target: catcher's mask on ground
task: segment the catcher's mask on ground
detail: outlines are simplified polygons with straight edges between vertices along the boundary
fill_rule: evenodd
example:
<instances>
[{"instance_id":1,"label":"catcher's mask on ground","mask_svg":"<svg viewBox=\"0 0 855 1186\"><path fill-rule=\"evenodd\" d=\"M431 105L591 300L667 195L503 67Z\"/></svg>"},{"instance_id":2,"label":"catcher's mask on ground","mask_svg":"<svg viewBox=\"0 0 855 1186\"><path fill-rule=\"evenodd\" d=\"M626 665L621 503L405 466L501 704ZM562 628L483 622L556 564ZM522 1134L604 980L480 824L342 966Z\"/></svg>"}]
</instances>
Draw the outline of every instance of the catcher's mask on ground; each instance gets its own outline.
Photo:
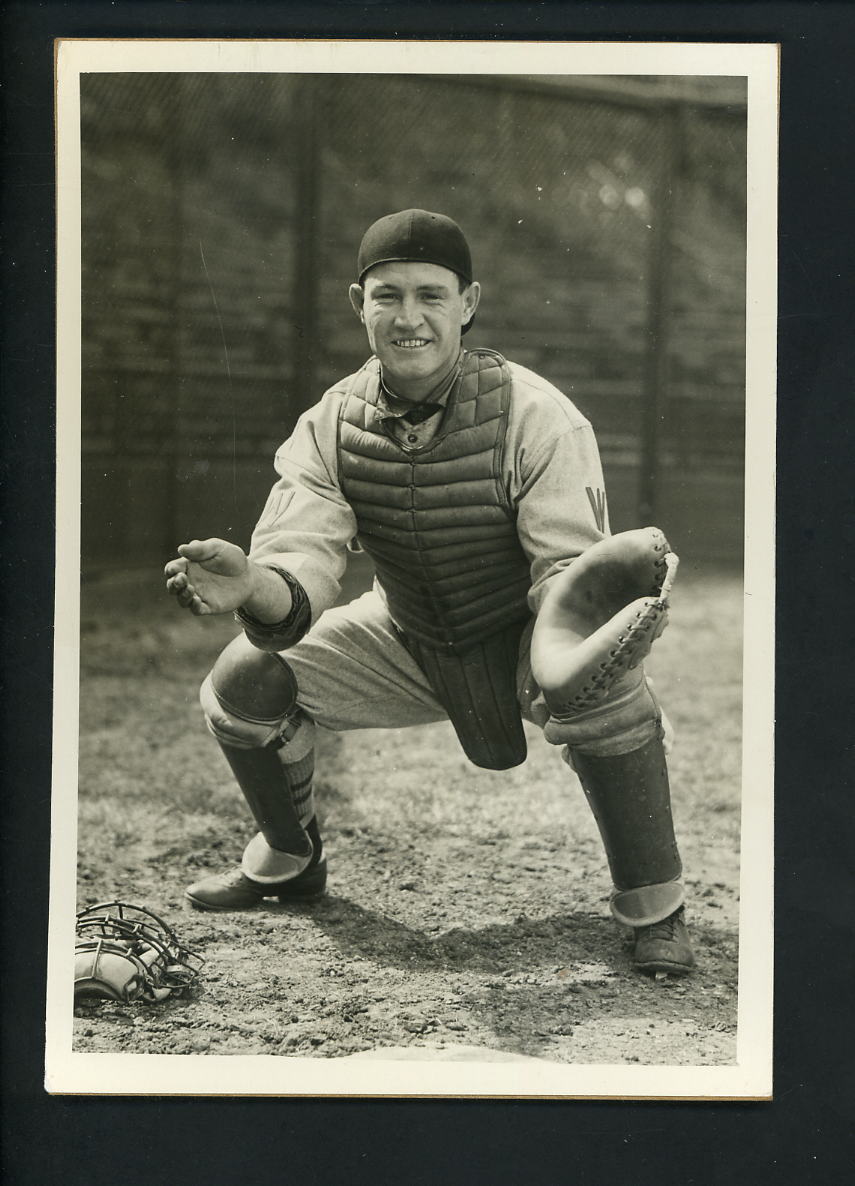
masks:
<instances>
[{"instance_id":1,"label":"catcher's mask on ground","mask_svg":"<svg viewBox=\"0 0 855 1186\"><path fill-rule=\"evenodd\" d=\"M183 991L196 979L204 962L202 958L182 945L173 931L161 918L145 908L118 901L96 904L78 913L76 922L74 1002L100 999L128 1003L137 1000L158 1001Z\"/></svg>"}]
</instances>

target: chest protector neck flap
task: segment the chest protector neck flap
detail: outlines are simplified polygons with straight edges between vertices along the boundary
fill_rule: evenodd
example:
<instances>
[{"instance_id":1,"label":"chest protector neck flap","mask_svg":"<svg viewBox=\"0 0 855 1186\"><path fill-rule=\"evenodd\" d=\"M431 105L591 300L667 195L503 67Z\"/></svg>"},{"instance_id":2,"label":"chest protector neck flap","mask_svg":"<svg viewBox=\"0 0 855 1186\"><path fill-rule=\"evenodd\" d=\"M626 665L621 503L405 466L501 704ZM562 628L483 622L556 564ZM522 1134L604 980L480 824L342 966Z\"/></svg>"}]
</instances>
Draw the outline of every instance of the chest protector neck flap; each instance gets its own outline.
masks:
<instances>
[{"instance_id":1,"label":"chest protector neck flap","mask_svg":"<svg viewBox=\"0 0 855 1186\"><path fill-rule=\"evenodd\" d=\"M501 770L524 761L526 750L515 685L519 639L528 618L529 565L518 539L515 518L501 475L510 398L511 376L503 357L491 351L478 350L465 353L461 375L451 392L436 435L427 445L408 452L391 436L378 412L379 362L373 358L349 382L342 399L339 433L339 470L342 489L356 516L359 542L372 559L392 617L451 720L467 755L476 765Z\"/></svg>"}]
</instances>

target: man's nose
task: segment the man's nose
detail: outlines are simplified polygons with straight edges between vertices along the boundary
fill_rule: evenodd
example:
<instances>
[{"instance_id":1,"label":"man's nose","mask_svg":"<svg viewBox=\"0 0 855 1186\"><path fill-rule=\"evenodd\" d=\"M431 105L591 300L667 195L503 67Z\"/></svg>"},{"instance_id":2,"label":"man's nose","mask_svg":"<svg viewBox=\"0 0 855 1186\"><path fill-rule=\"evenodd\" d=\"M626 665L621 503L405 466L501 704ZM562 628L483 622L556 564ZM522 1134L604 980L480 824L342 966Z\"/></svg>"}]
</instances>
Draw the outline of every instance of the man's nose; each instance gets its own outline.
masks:
<instances>
[{"instance_id":1,"label":"man's nose","mask_svg":"<svg viewBox=\"0 0 855 1186\"><path fill-rule=\"evenodd\" d=\"M403 299L396 313L396 323L398 328L402 329L413 328L419 325L422 319L421 308L416 300Z\"/></svg>"}]
</instances>

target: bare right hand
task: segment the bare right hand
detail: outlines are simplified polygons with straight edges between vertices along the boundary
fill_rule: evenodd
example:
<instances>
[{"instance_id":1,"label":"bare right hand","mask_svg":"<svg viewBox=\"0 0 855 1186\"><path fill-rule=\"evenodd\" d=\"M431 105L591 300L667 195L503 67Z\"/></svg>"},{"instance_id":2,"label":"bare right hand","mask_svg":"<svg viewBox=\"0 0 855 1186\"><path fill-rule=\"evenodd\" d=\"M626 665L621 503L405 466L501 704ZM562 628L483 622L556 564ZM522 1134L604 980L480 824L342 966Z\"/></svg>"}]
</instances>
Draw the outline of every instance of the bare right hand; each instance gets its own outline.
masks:
<instances>
[{"instance_id":1,"label":"bare right hand","mask_svg":"<svg viewBox=\"0 0 855 1186\"><path fill-rule=\"evenodd\" d=\"M234 611L248 600L254 589L252 568L246 555L239 546L218 538L211 538L203 541L195 540L177 547L178 556L165 566L166 584L167 590L176 597L180 605L196 615L216 614Z\"/></svg>"}]
</instances>

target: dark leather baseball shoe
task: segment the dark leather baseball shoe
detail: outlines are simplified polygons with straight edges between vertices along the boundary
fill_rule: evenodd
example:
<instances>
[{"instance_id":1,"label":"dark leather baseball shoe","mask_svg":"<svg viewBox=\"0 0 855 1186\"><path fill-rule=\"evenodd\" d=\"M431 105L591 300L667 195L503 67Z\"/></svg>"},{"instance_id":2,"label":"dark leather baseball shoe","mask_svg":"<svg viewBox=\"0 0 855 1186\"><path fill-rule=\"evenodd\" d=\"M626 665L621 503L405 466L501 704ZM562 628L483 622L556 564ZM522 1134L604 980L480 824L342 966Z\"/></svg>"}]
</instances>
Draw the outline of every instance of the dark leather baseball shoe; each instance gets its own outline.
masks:
<instances>
[{"instance_id":1,"label":"dark leather baseball shoe","mask_svg":"<svg viewBox=\"0 0 855 1186\"><path fill-rule=\"evenodd\" d=\"M325 892L327 867L322 844L314 818L306 828L312 842L313 852L308 866L298 875L285 881L274 883L260 883L246 876L239 866L222 874L213 875L192 884L185 890L185 896L194 908L211 911L238 911L253 908L267 898L278 898L281 903L305 902L318 898Z\"/></svg>"},{"instance_id":2,"label":"dark leather baseball shoe","mask_svg":"<svg viewBox=\"0 0 855 1186\"><path fill-rule=\"evenodd\" d=\"M188 887L185 894L194 908L211 911L237 911L249 909L256 906L266 898L277 898L281 903L307 901L318 898L324 893L326 884L326 862L322 861L313 869L307 870L286 882L262 884L249 879L239 866L225 873L212 876L195 883Z\"/></svg>"},{"instance_id":3,"label":"dark leather baseball shoe","mask_svg":"<svg viewBox=\"0 0 855 1186\"><path fill-rule=\"evenodd\" d=\"M635 967L643 972L686 975L696 966L683 915L683 908L681 907L664 920L644 927L635 928L635 940L633 958Z\"/></svg>"}]
</instances>

